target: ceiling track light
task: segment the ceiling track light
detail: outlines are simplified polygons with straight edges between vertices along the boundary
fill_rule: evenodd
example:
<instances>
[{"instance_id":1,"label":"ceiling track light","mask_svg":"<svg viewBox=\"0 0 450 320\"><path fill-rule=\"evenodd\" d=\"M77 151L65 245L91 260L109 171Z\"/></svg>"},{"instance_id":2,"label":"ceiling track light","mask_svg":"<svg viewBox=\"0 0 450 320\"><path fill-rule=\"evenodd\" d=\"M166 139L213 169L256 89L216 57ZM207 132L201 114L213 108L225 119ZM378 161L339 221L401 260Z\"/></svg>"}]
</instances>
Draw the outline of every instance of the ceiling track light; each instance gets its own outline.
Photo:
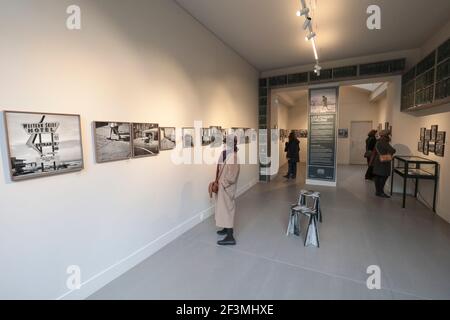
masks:
<instances>
[{"instance_id":1,"label":"ceiling track light","mask_svg":"<svg viewBox=\"0 0 450 320\"><path fill-rule=\"evenodd\" d=\"M301 10L296 12L296 15L300 17L301 16L308 16L309 12L310 12L309 8L304 8Z\"/></svg>"},{"instance_id":2,"label":"ceiling track light","mask_svg":"<svg viewBox=\"0 0 450 320\"><path fill-rule=\"evenodd\" d=\"M315 37L316 35L316 33L315 32L311 32L304 38L308 41Z\"/></svg>"},{"instance_id":3,"label":"ceiling track light","mask_svg":"<svg viewBox=\"0 0 450 320\"><path fill-rule=\"evenodd\" d=\"M303 29L305 30L309 28L311 25L311 18L309 17L307 17L303 25Z\"/></svg>"}]
</instances>

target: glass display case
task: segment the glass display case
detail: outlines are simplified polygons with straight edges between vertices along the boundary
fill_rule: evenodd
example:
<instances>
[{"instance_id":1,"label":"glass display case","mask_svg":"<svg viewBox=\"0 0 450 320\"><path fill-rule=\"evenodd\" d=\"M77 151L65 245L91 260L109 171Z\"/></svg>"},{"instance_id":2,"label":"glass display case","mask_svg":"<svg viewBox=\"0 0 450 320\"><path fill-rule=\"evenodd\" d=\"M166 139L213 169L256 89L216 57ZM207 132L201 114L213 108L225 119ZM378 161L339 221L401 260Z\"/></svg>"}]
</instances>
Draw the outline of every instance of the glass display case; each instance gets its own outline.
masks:
<instances>
[{"instance_id":1,"label":"glass display case","mask_svg":"<svg viewBox=\"0 0 450 320\"><path fill-rule=\"evenodd\" d=\"M417 156L395 156L393 160L391 178L391 196L393 192L394 177L396 173L403 178L403 198L402 207L405 208L406 204L406 200L407 180L411 179L415 180L415 190L414 195L416 199L417 197L419 184L419 180L434 180L433 207L433 211L436 212L436 200L438 177L438 162Z\"/></svg>"}]
</instances>

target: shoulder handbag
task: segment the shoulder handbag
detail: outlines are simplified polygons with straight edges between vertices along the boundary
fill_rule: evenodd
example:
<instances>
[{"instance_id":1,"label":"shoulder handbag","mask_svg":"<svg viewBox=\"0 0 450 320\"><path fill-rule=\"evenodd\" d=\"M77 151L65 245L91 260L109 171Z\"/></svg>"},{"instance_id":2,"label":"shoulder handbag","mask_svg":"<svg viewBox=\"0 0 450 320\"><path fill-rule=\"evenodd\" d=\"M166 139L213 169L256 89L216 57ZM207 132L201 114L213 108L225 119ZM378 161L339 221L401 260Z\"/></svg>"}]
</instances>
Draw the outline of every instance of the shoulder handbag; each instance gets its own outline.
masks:
<instances>
[{"instance_id":1,"label":"shoulder handbag","mask_svg":"<svg viewBox=\"0 0 450 320\"><path fill-rule=\"evenodd\" d=\"M379 161L382 163L388 162L392 161L393 157L392 155L388 153L389 154L382 155L379 151L377 147L376 150L377 148L377 152L379 156Z\"/></svg>"},{"instance_id":2,"label":"shoulder handbag","mask_svg":"<svg viewBox=\"0 0 450 320\"><path fill-rule=\"evenodd\" d=\"M216 177L215 181L211 182L208 187L208 192L211 199L212 197L214 192L215 193L217 194L219 189L219 180L222 174L225 167L226 161L223 164L222 168L219 171L220 164L217 164Z\"/></svg>"}]
</instances>

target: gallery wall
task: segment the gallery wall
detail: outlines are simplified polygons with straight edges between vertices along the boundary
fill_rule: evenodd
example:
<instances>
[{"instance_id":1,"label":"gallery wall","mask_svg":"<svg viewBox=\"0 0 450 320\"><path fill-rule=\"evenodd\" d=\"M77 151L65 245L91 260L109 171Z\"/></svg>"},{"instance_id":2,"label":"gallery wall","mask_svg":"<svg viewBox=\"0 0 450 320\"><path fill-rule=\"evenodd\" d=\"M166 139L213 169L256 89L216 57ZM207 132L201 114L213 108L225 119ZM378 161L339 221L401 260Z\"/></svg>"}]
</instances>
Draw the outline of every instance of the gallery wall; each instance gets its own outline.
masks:
<instances>
[{"instance_id":1,"label":"gallery wall","mask_svg":"<svg viewBox=\"0 0 450 320\"><path fill-rule=\"evenodd\" d=\"M207 195L207 185L214 177L215 165L174 165L169 151L156 157L101 164L95 164L91 121L121 121L158 123L162 126L193 126L195 120L203 121L204 126L241 127L257 128L257 71L204 28L171 0L135 0L131 2L119 0L80 0L76 2L81 8L82 30L70 31L66 28L67 8L74 1L58 0L0 0L0 70L0 106L2 110L14 110L81 114L85 169L77 173L19 182L10 182L3 125L0 129L1 156L0 175L0 298L84 298L136 264L211 214L214 204ZM241 194L258 180L258 165L242 166L238 189ZM67 269L71 264L81 267L82 288L71 292L66 285Z\"/></svg>"},{"instance_id":2,"label":"gallery wall","mask_svg":"<svg viewBox=\"0 0 450 320\"><path fill-rule=\"evenodd\" d=\"M341 86L339 92L339 128L344 129L348 129L349 134L349 138L338 138L338 151L337 158L338 164L350 164L351 140L351 121L372 121L375 128L378 124L378 104L370 101L370 91L350 86ZM362 153L361 157L364 161ZM365 141L366 136L364 138Z\"/></svg>"}]
</instances>

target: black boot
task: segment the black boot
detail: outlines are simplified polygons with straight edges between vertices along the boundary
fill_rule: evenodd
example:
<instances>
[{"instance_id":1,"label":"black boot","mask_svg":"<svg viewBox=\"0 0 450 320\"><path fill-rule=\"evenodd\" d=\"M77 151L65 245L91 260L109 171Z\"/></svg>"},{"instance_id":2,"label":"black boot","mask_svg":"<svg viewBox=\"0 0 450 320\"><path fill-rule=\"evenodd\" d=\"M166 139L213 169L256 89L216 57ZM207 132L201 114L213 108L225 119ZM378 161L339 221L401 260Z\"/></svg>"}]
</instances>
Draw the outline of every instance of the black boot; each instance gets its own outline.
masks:
<instances>
[{"instance_id":1,"label":"black boot","mask_svg":"<svg viewBox=\"0 0 450 320\"><path fill-rule=\"evenodd\" d=\"M228 227L226 236L224 239L217 242L218 245L236 245L236 241L233 236L233 229Z\"/></svg>"},{"instance_id":2,"label":"black boot","mask_svg":"<svg viewBox=\"0 0 450 320\"><path fill-rule=\"evenodd\" d=\"M227 228L223 228L222 230L217 231L217 234L220 235L226 235L227 233Z\"/></svg>"}]
</instances>

